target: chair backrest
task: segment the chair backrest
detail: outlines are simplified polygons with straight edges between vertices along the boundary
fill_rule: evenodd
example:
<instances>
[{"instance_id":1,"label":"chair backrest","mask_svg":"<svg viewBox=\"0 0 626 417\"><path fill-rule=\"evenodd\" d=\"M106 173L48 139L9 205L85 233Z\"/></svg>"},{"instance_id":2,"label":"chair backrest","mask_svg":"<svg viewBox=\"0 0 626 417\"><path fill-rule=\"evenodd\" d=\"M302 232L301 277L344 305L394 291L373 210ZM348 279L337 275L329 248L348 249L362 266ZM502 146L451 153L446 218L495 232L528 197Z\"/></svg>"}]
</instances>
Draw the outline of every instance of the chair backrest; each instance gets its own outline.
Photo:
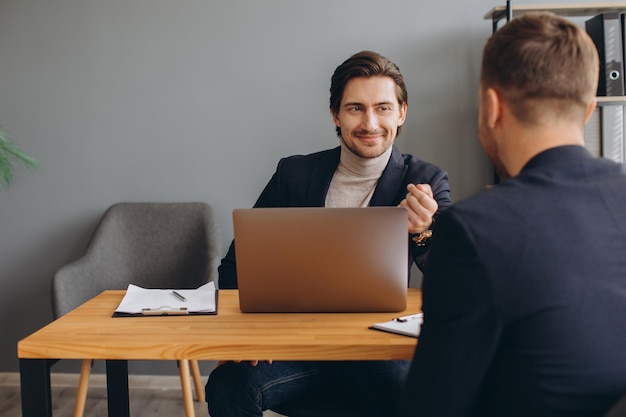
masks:
<instances>
[{"instance_id":1,"label":"chair backrest","mask_svg":"<svg viewBox=\"0 0 626 417\"><path fill-rule=\"evenodd\" d=\"M207 282L217 279L217 269L221 256L221 246L219 230L211 205L204 203L117 203L106 210L98 225L83 257L63 267L55 274L52 285L52 305L55 318L64 314L103 291L109 289L126 289L129 283L149 288L195 288Z\"/></svg>"},{"instance_id":2,"label":"chair backrest","mask_svg":"<svg viewBox=\"0 0 626 417\"><path fill-rule=\"evenodd\" d=\"M625 417L626 415L626 395L625 395L603 416L606 417Z\"/></svg>"}]
</instances>

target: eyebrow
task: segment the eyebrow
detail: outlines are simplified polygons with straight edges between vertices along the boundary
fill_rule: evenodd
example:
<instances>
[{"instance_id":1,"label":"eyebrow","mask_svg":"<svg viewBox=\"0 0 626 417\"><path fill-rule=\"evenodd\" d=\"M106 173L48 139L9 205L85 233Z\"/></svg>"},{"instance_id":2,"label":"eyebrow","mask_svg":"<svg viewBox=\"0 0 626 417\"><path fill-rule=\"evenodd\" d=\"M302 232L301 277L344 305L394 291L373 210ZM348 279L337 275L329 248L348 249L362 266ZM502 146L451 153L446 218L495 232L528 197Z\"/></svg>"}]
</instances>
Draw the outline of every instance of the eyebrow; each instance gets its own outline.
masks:
<instances>
[{"instance_id":1,"label":"eyebrow","mask_svg":"<svg viewBox=\"0 0 626 417\"><path fill-rule=\"evenodd\" d=\"M343 107L358 105L359 106L364 106L366 105L360 102L348 102L343 105ZM379 102L374 104L373 106L390 105L394 105L394 103L392 102L385 101L383 102Z\"/></svg>"}]
</instances>

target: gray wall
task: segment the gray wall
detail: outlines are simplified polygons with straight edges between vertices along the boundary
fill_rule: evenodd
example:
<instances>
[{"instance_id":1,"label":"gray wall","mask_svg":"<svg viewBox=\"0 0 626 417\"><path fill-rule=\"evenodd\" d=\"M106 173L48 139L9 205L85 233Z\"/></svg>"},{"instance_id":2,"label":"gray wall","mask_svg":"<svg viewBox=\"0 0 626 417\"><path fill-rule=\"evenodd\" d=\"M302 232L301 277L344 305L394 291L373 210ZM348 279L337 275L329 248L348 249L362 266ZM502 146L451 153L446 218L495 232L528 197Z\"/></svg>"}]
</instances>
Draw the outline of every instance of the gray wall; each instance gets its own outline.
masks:
<instances>
[{"instance_id":1,"label":"gray wall","mask_svg":"<svg viewBox=\"0 0 626 417\"><path fill-rule=\"evenodd\" d=\"M495 5L492 0L406 1L336 0L332 1L262 0L0 0L0 125L22 148L43 162L40 172L18 171L14 185L0 194L0 371L17 371L16 342L51 320L50 283L56 269L80 256L101 214L111 204L121 201L206 201L212 203L220 220L224 249L232 238L231 209L252 205L282 156L333 147L338 144L328 109L329 80L334 68L351 54L364 49L376 50L393 59L404 73L409 88L409 118L397 143L402 150L439 164L449 172L455 200L479 192L490 179L490 167L476 139L478 73L482 46L492 27L482 16Z\"/></svg>"}]
</instances>

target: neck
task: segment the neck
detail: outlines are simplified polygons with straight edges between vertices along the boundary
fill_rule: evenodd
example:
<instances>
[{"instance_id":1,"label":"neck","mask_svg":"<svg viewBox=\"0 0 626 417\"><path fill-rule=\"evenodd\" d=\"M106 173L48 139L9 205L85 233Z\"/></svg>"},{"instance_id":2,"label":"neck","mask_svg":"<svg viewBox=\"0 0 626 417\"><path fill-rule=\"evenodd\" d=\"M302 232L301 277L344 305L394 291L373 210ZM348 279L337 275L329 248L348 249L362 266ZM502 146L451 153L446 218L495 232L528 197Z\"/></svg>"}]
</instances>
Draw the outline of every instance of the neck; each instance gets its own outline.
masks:
<instances>
[{"instance_id":1,"label":"neck","mask_svg":"<svg viewBox=\"0 0 626 417\"><path fill-rule=\"evenodd\" d=\"M537 119L533 123L528 122L524 123L517 119L504 96L494 88L480 88L480 121L484 130L483 144L490 153L492 158L497 158L497 163L502 165L511 176L517 176L529 160L541 152L552 148L569 145L584 146L584 125L592 115L596 105L596 99L592 98L583 109L574 103L537 99L525 104L534 106L531 116Z\"/></svg>"},{"instance_id":2,"label":"neck","mask_svg":"<svg viewBox=\"0 0 626 417\"><path fill-rule=\"evenodd\" d=\"M563 121L565 122L530 127L518 126L510 130L500 143L500 155L504 164L511 175L514 176L518 175L529 160L543 151L560 146L573 145L584 146L584 130L577 124L570 121Z\"/></svg>"},{"instance_id":3,"label":"neck","mask_svg":"<svg viewBox=\"0 0 626 417\"><path fill-rule=\"evenodd\" d=\"M384 153L377 157L373 158L363 158L355 154L347 147L342 139L340 139L341 150L340 159L340 164L350 173L357 176L363 176L380 175L384 170L390 158L392 150L392 146L389 147Z\"/></svg>"}]
</instances>

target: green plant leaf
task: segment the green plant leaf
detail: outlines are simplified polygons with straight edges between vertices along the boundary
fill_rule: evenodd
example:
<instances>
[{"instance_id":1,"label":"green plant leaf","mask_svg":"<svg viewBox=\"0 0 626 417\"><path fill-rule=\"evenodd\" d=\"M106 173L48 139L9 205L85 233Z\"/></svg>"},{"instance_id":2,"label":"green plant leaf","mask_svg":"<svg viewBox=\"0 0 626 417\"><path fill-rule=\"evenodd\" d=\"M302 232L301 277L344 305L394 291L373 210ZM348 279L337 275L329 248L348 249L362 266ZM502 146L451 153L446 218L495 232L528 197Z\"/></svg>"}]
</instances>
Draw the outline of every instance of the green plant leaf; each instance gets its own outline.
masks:
<instances>
[{"instance_id":1,"label":"green plant leaf","mask_svg":"<svg viewBox=\"0 0 626 417\"><path fill-rule=\"evenodd\" d=\"M29 168L35 169L39 167L39 162L22 151L12 142L9 139L1 129L0 132L0 185L8 188L11 184L13 179L13 171L16 165L20 165Z\"/></svg>"}]
</instances>

